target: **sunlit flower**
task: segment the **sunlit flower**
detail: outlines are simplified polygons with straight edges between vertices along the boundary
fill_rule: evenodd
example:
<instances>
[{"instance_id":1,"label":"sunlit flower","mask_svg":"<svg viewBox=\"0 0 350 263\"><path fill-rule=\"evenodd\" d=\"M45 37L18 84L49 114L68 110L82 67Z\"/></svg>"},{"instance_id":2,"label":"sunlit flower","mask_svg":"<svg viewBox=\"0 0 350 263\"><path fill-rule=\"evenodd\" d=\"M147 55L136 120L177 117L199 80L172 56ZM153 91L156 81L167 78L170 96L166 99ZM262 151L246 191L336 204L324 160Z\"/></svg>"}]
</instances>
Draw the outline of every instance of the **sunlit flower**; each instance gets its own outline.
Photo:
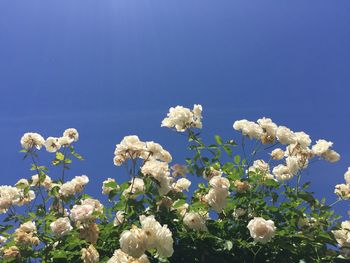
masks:
<instances>
[{"instance_id":1,"label":"sunlit flower","mask_svg":"<svg viewBox=\"0 0 350 263\"><path fill-rule=\"evenodd\" d=\"M251 236L254 240L255 242L259 242L263 244L265 244L270 241L275 234L276 227L275 226L273 221L271 220L266 220L260 217L256 217L250 221L247 226L249 230Z\"/></svg>"},{"instance_id":2,"label":"sunlit flower","mask_svg":"<svg viewBox=\"0 0 350 263\"><path fill-rule=\"evenodd\" d=\"M58 236L63 236L67 234L73 229L70 223L70 221L68 217L62 217L60 218L59 218L55 221L50 224L50 227L53 232Z\"/></svg>"},{"instance_id":3,"label":"sunlit flower","mask_svg":"<svg viewBox=\"0 0 350 263\"><path fill-rule=\"evenodd\" d=\"M45 144L44 144L47 151L53 153L58 151L61 147L60 142L59 144L59 139L55 137L48 137L45 142Z\"/></svg>"},{"instance_id":4,"label":"sunlit flower","mask_svg":"<svg viewBox=\"0 0 350 263\"><path fill-rule=\"evenodd\" d=\"M65 130L63 134L63 137L67 137L74 141L74 142L78 141L79 137L79 135L78 131L74 128L69 128Z\"/></svg>"},{"instance_id":5,"label":"sunlit flower","mask_svg":"<svg viewBox=\"0 0 350 263\"><path fill-rule=\"evenodd\" d=\"M188 212L190 213L186 213L183 219L184 224L189 228L192 229L199 231L207 231L206 223L206 219L198 213L194 212Z\"/></svg>"},{"instance_id":6,"label":"sunlit flower","mask_svg":"<svg viewBox=\"0 0 350 263\"><path fill-rule=\"evenodd\" d=\"M44 145L45 141L43 137L39 134L30 132L31 133L26 133L22 136L21 141L22 148L28 150L34 147L40 150L43 145Z\"/></svg>"},{"instance_id":7,"label":"sunlit flower","mask_svg":"<svg viewBox=\"0 0 350 263\"><path fill-rule=\"evenodd\" d=\"M146 249L146 244L147 246L146 240L147 236L143 230L138 228L134 226L131 230L125 230L121 235L119 241L121 250L125 253L133 257L137 258L141 257L144 253Z\"/></svg>"},{"instance_id":8,"label":"sunlit flower","mask_svg":"<svg viewBox=\"0 0 350 263\"><path fill-rule=\"evenodd\" d=\"M82 253L81 259L82 259L84 263L98 263L99 261L99 254L98 252L93 245L91 245L87 248L83 248L81 251L81 255Z\"/></svg>"}]
</instances>

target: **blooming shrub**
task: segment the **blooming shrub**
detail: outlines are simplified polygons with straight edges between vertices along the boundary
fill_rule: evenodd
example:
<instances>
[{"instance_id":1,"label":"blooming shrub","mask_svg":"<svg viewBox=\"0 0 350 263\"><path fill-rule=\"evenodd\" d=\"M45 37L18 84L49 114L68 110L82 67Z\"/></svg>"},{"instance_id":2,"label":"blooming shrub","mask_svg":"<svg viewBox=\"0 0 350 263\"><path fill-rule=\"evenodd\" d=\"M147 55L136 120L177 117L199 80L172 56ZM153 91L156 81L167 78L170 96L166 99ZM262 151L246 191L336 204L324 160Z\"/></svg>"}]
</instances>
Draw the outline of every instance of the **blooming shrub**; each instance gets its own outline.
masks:
<instances>
[{"instance_id":1,"label":"blooming shrub","mask_svg":"<svg viewBox=\"0 0 350 263\"><path fill-rule=\"evenodd\" d=\"M135 135L125 137L116 145L113 161L116 166L125 166L131 179L126 182L119 182L118 178L106 178L102 186L102 194L108 196L108 203L104 204L83 192L90 179L86 175L76 176L70 180L66 180L66 173L74 159L83 160L82 156L75 151L74 145L79 139L78 130L71 128L66 130L61 137L49 137L45 139L37 133L25 133L21 140L23 157L31 162L30 170L34 175L27 179L23 178L13 186L0 186L0 213L5 214L0 229L1 262L106 262L110 263L187 262L345 262L350 255L350 221L338 222L339 217L332 212L332 205L338 201L350 198L350 167L344 176L345 182L336 186L334 191L338 198L331 206L323 200L317 200L309 189L310 181L301 185L301 175L312 161L322 159L332 163L339 160L340 155L332 149L333 143L322 139L313 144L308 134L301 132L295 132L284 126L279 126L266 117L255 121L241 120L234 122L233 128L242 133L242 150L234 140L225 141L218 135L214 135L214 143L205 144L196 130L202 128L202 106L194 105L193 110L179 106L171 109L161 125L187 135L191 157L186 158L184 164L172 164L172 155L156 142L141 140ZM43 153L43 148L55 157L48 166L39 163L38 155ZM59 175L48 172L51 166L62 167ZM250 139L255 147L251 153L246 153ZM258 153L266 153L266 160L256 158ZM199 182L194 191L189 191L190 185Z\"/></svg>"}]
</instances>

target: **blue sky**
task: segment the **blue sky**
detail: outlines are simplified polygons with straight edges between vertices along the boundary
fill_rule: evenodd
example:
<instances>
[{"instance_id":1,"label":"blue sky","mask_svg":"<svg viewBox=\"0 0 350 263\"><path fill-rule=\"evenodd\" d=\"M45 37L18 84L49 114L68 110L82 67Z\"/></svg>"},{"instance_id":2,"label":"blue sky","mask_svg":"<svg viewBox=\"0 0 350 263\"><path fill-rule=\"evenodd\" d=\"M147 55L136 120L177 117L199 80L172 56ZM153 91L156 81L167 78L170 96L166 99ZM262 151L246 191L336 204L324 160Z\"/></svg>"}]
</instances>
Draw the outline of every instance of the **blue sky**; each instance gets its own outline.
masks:
<instances>
[{"instance_id":1,"label":"blue sky","mask_svg":"<svg viewBox=\"0 0 350 263\"><path fill-rule=\"evenodd\" d=\"M20 138L24 132L35 131L47 136L59 136L65 128L75 127L79 130L81 138L76 148L86 157L86 161L71 170L69 176L86 173L93 182L86 189L94 196L100 195L100 183L108 177L115 177L118 182L126 180L124 169L113 166L112 159L115 145L126 135L137 134L141 139L158 141L172 153L176 162L182 162L186 154L184 138L159 126L170 106L179 105L190 107L195 103L202 103L204 110L204 123L203 136L208 138L215 134L239 140L239 134L233 131L232 124L235 120L245 118L253 120L265 116L296 131L302 130L310 134L313 139L324 138L334 142L334 147L343 157L336 165L323 162L315 163L309 170L317 196L325 196L332 202L335 198L333 192L335 184L344 182L343 175L350 163L349 135L350 33L350 2L346 0L330 1L253 1L237 0L209 1L205 0L149 1L124 0L22 1L5 0L0 2L0 120L2 184L12 184L20 178L32 175L18 153ZM335 206L338 213L346 215L348 202Z\"/></svg>"}]
</instances>

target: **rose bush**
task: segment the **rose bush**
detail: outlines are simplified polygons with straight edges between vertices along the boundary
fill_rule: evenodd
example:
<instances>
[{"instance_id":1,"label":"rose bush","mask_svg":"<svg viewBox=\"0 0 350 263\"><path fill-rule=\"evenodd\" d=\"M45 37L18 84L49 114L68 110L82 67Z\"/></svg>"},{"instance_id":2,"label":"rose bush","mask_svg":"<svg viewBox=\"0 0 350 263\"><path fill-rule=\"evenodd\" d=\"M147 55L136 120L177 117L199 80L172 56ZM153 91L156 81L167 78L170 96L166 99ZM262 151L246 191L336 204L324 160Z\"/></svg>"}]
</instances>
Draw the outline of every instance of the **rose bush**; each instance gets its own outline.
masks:
<instances>
[{"instance_id":1,"label":"rose bush","mask_svg":"<svg viewBox=\"0 0 350 263\"><path fill-rule=\"evenodd\" d=\"M160 125L187 135L191 157L184 158L184 164L172 164L172 155L155 141L141 141L137 135L126 136L116 145L113 161L116 166L125 166L130 177L128 182L119 182L118 178L106 178L102 186L102 194L109 196L105 204L83 192L90 179L85 174L67 180L66 173L74 159L84 160L75 150L74 144L79 140L78 130L71 128L66 130L61 137L49 137L45 140L39 133L25 133L20 141L25 160L30 160L31 177L21 179L13 186L0 186L0 211L4 216L0 229L1 262L106 262L110 263L167 262L345 262L350 255L350 221L339 222L339 217L331 210L334 203L350 197L350 167L344 176L345 182L334 187L338 198L332 205L326 203L325 199L317 200L309 189L310 182L301 184L301 175L312 161L322 159L332 163L339 160L340 155L332 149L333 143L322 139L313 144L308 134L301 132L295 132L284 126L279 126L266 117L255 121L241 120L234 122L233 128L243 134L240 146L232 139L224 140L216 134L212 144L205 144L196 130L202 128L202 106L194 105L193 110L179 106L171 109ZM49 165L40 164L38 157L43 151L42 147L55 156ZM53 174L48 170L52 166L61 167L61 174ZM194 191L189 191L190 184L199 183ZM257 158L258 154L266 153L266 160ZM252 152L246 153L249 145L253 146Z\"/></svg>"}]
</instances>

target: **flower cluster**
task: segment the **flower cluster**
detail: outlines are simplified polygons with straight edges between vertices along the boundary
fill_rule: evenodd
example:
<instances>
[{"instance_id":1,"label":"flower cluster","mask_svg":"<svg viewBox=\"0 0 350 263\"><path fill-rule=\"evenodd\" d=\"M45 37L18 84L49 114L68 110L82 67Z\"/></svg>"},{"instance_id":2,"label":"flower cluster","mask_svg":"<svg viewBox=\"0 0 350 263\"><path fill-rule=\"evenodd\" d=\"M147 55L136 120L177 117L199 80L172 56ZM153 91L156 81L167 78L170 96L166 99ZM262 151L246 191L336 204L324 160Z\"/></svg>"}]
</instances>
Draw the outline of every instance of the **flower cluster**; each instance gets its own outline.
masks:
<instances>
[{"instance_id":1,"label":"flower cluster","mask_svg":"<svg viewBox=\"0 0 350 263\"><path fill-rule=\"evenodd\" d=\"M344 221L339 228L330 206L323 200L317 200L308 189L309 182L305 183L300 180L304 170L311 164L314 157L332 162L339 160L340 156L332 149L333 143L325 140L318 140L313 146L310 136L304 132L295 132L284 126L279 126L268 118L262 118L255 122L240 120L233 124L234 129L241 131L243 135L256 140L253 152L248 156L243 147L244 159L238 154L234 154L237 144L231 139L226 141L216 134L214 138L217 143L206 145L192 130L188 131L189 149L195 152L193 157L186 158L186 165L177 164L171 165L172 155L155 141L141 141L137 135L125 136L115 147L113 163L117 166L126 165L129 178L127 182L120 182L120 178L103 178L102 191L107 204L82 192L90 179L86 175L66 177L72 161L69 157L83 158L75 151L73 143L79 140L79 132L75 128L66 129L61 137L49 137L45 140L37 133L25 133L21 139L22 151L31 162L30 171L36 173L27 179L22 178L13 186L0 185L0 212L6 216L0 230L0 261L6 263L29 261L98 263L201 262L330 262L338 256L350 257L350 221ZM202 105L194 105L193 110L180 106L172 107L161 125L182 132L194 128L202 128ZM336 186L335 191L339 198L336 202L350 198L350 167L344 175L345 183ZM49 167L39 164L39 150L44 147L55 156L50 164L56 168L49 171ZM267 160L255 154L268 149ZM198 176L195 182L190 180L190 174ZM338 244L340 253L331 248ZM242 147L249 146L245 141L243 136ZM15 207L26 205L20 209Z\"/></svg>"},{"instance_id":2,"label":"flower cluster","mask_svg":"<svg viewBox=\"0 0 350 263\"><path fill-rule=\"evenodd\" d=\"M166 118L164 118L161 124L161 127L175 128L177 132L183 132L190 128L202 128L202 106L196 104L193 106L193 110L191 110L182 106L171 107L168 114Z\"/></svg>"},{"instance_id":3,"label":"flower cluster","mask_svg":"<svg viewBox=\"0 0 350 263\"><path fill-rule=\"evenodd\" d=\"M128 255L132 257L137 258L143 257L146 250L155 249L157 250L157 254L162 257L170 257L173 253L173 242L172 234L166 225L161 226L161 224L152 216L140 216L141 228L134 226L129 230L127 230L122 233L119 241L120 243L121 250Z\"/></svg>"},{"instance_id":4,"label":"flower cluster","mask_svg":"<svg viewBox=\"0 0 350 263\"><path fill-rule=\"evenodd\" d=\"M287 127L277 125L269 118L264 117L254 122L246 120L241 120L234 122L233 127L236 130L241 131L243 135L247 136L251 139L255 139L259 141L263 144L272 144L276 142L283 145L287 145L285 151L278 147L271 152L271 158L274 160L281 160L285 158L285 162L274 167L272 171L273 177L269 172L269 166L263 161L259 161L260 163L254 163L253 167L250 170L256 169L267 173L267 178L274 178L279 181L289 180L300 173L300 171L308 167L309 160L316 156L324 159L330 162L335 162L340 159L340 155L330 147L334 144L325 140L319 140L310 148L312 141L309 135L302 131L298 132L294 132Z\"/></svg>"}]
</instances>

